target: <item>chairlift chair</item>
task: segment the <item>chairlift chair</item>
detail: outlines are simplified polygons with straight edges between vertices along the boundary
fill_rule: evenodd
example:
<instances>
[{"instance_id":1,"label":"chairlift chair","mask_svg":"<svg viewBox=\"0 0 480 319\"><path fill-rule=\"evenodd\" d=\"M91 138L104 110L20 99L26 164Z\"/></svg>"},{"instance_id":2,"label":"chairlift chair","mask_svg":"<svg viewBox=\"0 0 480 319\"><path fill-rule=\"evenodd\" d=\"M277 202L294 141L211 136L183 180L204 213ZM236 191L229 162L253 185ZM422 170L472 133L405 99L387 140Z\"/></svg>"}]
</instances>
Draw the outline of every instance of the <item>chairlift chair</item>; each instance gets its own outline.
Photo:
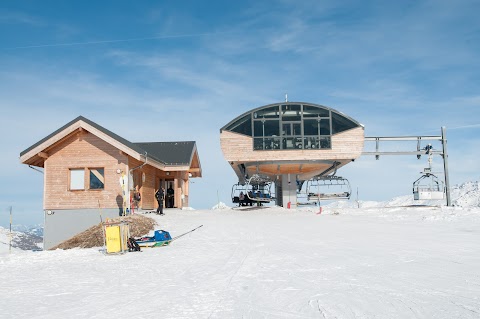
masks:
<instances>
[{"instance_id":1,"label":"chairlift chair","mask_svg":"<svg viewBox=\"0 0 480 319\"><path fill-rule=\"evenodd\" d=\"M444 199L446 191L443 181L439 180L437 176L432 172L432 167L433 155L431 143L425 147L426 153L428 156L428 161L429 167L424 168L423 175L419 178L413 183L413 190L414 200L440 200Z\"/></svg>"},{"instance_id":2,"label":"chairlift chair","mask_svg":"<svg viewBox=\"0 0 480 319\"><path fill-rule=\"evenodd\" d=\"M306 188L307 190L307 181L297 181L297 190L296 194L297 198L297 202L296 204L297 206L310 205L317 205L317 201L310 200Z\"/></svg>"},{"instance_id":3,"label":"chairlift chair","mask_svg":"<svg viewBox=\"0 0 480 319\"><path fill-rule=\"evenodd\" d=\"M437 176L429 172L425 168L425 173L413 183L413 190L414 200L440 200L444 199L445 193L445 188L443 182L439 180Z\"/></svg>"},{"instance_id":4,"label":"chairlift chair","mask_svg":"<svg viewBox=\"0 0 480 319\"><path fill-rule=\"evenodd\" d=\"M232 191L231 193L232 203L240 204L240 193L242 192L244 193L246 197L246 185L242 185L239 183L232 185Z\"/></svg>"},{"instance_id":5,"label":"chairlift chair","mask_svg":"<svg viewBox=\"0 0 480 319\"><path fill-rule=\"evenodd\" d=\"M348 179L343 178L339 176L317 176L307 182L306 190L307 194L308 201L331 200L346 200L350 199L351 193L351 187Z\"/></svg>"},{"instance_id":6,"label":"chairlift chair","mask_svg":"<svg viewBox=\"0 0 480 319\"><path fill-rule=\"evenodd\" d=\"M247 191L245 195L251 200L253 201L266 203L275 200L275 198L271 193L271 186L272 182L271 178L265 175L258 174L254 174L246 180L246 189Z\"/></svg>"},{"instance_id":7,"label":"chairlift chair","mask_svg":"<svg viewBox=\"0 0 480 319\"><path fill-rule=\"evenodd\" d=\"M308 202L306 188L305 190L306 185L305 180L298 180L296 181L297 187L296 193L297 199L297 205L309 205L314 203ZM304 186L305 184L305 188Z\"/></svg>"}]
</instances>

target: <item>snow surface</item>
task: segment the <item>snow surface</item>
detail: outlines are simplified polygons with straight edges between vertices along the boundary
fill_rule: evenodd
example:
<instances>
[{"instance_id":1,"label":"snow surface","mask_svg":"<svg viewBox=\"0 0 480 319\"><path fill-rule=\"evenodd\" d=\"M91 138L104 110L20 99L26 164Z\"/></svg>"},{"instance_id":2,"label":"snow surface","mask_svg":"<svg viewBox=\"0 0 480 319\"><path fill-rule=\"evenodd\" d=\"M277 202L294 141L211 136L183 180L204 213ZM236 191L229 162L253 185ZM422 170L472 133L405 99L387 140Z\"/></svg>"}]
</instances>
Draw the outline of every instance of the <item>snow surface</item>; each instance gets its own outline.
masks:
<instances>
[{"instance_id":1,"label":"snow surface","mask_svg":"<svg viewBox=\"0 0 480 319\"><path fill-rule=\"evenodd\" d=\"M17 250L18 248L13 247L13 240L16 234L15 232L12 232L11 238L9 230L2 227L0 227L0 255L1 257L4 253L8 253L10 249L10 244L12 239L12 250Z\"/></svg>"},{"instance_id":2,"label":"snow surface","mask_svg":"<svg viewBox=\"0 0 480 319\"><path fill-rule=\"evenodd\" d=\"M295 210L262 207L230 208L223 204L211 210L165 210L166 216L154 216L159 225L156 229L164 229L176 236L202 225L199 229L178 239L166 247L145 249L141 252L106 256L97 248L34 252L18 250L0 253L0 317L7 318L343 318L480 318L480 207L385 207L372 205L366 209L327 207L318 215L318 207L305 207Z\"/></svg>"}]
</instances>

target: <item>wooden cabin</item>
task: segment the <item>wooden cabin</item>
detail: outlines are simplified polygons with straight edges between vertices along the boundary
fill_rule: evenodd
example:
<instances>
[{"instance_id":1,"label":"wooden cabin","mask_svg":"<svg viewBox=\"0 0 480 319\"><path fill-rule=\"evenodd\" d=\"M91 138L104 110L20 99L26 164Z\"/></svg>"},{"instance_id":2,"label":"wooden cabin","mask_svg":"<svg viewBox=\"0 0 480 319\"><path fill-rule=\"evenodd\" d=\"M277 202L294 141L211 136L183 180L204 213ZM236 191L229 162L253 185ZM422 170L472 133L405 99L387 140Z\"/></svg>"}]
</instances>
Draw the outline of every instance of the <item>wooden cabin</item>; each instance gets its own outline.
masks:
<instances>
[{"instance_id":1,"label":"wooden cabin","mask_svg":"<svg viewBox=\"0 0 480 319\"><path fill-rule=\"evenodd\" d=\"M244 113L231 121L220 129L220 138L221 146L224 156L238 177L239 184L244 184L253 174L260 174L267 177L277 185L277 192L284 195L277 194L277 205L283 206L284 198L289 198L289 202L295 203L296 191L296 185L314 177L334 175L339 168L353 161L361 155L364 147L364 127L357 121L334 109L316 104L300 102L284 102L259 107Z\"/></svg>"},{"instance_id":2,"label":"wooden cabin","mask_svg":"<svg viewBox=\"0 0 480 319\"><path fill-rule=\"evenodd\" d=\"M195 141L175 142L155 142L133 143L80 115L75 119L20 153L20 162L31 166L44 168L44 202L43 207L45 216L44 237L44 248L48 249L100 222L100 214L103 219L132 213L135 209L146 210L155 210L158 205L154 195L156 190L160 187L173 189L173 196L165 199L165 208L181 208L189 206L189 178L202 177L202 171ZM138 201L133 200L139 197Z\"/></svg>"}]
</instances>

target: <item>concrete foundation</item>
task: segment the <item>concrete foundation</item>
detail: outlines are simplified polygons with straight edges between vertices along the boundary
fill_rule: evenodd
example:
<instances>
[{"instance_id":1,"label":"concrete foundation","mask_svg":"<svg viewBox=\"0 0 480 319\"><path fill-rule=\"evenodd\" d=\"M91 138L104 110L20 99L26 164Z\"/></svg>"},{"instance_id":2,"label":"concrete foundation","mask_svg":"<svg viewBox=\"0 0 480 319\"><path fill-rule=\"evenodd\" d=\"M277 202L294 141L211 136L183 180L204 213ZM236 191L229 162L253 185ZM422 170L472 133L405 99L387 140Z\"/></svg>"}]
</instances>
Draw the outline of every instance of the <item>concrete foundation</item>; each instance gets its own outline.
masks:
<instances>
[{"instance_id":1,"label":"concrete foundation","mask_svg":"<svg viewBox=\"0 0 480 319\"><path fill-rule=\"evenodd\" d=\"M48 210L44 212L45 216L44 233L44 250L48 250L57 245L83 231L101 222L99 209L83 209L81 210ZM101 213L103 222L107 218L118 218L121 214L121 210L117 209L102 209Z\"/></svg>"}]
</instances>

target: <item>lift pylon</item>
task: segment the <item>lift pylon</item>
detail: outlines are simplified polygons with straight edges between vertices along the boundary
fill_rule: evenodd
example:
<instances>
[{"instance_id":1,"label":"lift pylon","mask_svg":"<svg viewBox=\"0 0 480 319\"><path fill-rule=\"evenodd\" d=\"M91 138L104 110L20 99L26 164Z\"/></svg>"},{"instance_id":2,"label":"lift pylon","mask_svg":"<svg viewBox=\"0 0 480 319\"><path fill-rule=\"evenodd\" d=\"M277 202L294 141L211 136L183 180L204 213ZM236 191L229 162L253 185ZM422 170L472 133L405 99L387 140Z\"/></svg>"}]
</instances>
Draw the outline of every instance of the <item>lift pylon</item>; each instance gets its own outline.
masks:
<instances>
[{"instance_id":1,"label":"lift pylon","mask_svg":"<svg viewBox=\"0 0 480 319\"><path fill-rule=\"evenodd\" d=\"M441 127L441 136L406 136L384 137L365 137L365 142L375 142L376 148L374 152L370 151L362 152L362 155L374 155L377 160L379 159L381 155L416 155L419 159L426 151L421 149L421 141L440 141L442 144L442 151L437 151L430 148L427 154L432 155L439 155L443 158L444 174L444 187L446 202L447 206L452 206L450 195L449 177L448 170L448 157L447 150L446 127ZM380 151L380 141L417 141L417 151ZM436 177L433 173L424 172L424 176L428 173L428 177L435 179ZM418 179L414 184L426 178L427 176ZM438 196L441 194L435 194L433 196Z\"/></svg>"}]
</instances>

